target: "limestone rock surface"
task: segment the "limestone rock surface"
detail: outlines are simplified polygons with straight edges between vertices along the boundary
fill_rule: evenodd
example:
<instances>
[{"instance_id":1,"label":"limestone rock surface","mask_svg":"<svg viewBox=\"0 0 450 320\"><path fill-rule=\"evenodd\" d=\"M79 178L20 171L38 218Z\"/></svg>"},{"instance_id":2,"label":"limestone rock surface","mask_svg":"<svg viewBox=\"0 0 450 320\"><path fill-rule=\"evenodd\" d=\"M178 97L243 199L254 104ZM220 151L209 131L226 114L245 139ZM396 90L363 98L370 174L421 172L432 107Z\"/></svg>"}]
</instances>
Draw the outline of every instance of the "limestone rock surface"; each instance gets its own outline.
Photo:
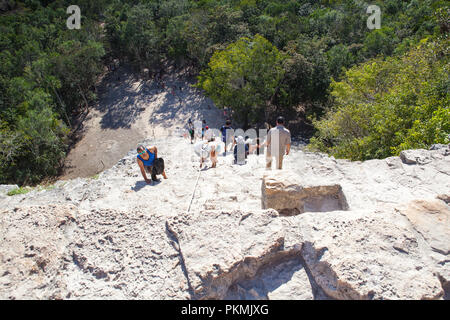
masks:
<instances>
[{"instance_id":1,"label":"limestone rock surface","mask_svg":"<svg viewBox=\"0 0 450 320\"><path fill-rule=\"evenodd\" d=\"M294 217L295 223L303 226L302 235L304 240L302 252L302 256L315 281L324 291L329 296L336 299L437 299L442 297L444 293L438 278L434 273L434 266L430 256L431 248L415 230L407 219L398 213L386 209L379 211L365 210L351 211L340 211L321 213L306 213L300 216Z\"/></svg>"},{"instance_id":2,"label":"limestone rock surface","mask_svg":"<svg viewBox=\"0 0 450 320\"><path fill-rule=\"evenodd\" d=\"M8 196L8 192L18 188L18 186L16 185L0 185L0 200L2 199L6 199Z\"/></svg>"},{"instance_id":3,"label":"limestone rock surface","mask_svg":"<svg viewBox=\"0 0 450 320\"><path fill-rule=\"evenodd\" d=\"M240 280L254 277L261 267L285 256L299 251L301 247L291 247L285 248L283 226L276 210L242 212L238 210L229 212L217 211L207 211L185 221L181 221L176 218L168 222L168 227L176 239L195 298L208 299L221 299L225 297L230 286Z\"/></svg>"},{"instance_id":4,"label":"limestone rock surface","mask_svg":"<svg viewBox=\"0 0 450 320\"><path fill-rule=\"evenodd\" d=\"M68 293L67 284L64 280L64 266L68 258L67 251L68 240L66 234L69 225L73 223L77 210L74 206L48 205L50 206L33 206L0 211L0 299L61 299L66 298Z\"/></svg>"},{"instance_id":5,"label":"limestone rock surface","mask_svg":"<svg viewBox=\"0 0 450 320\"><path fill-rule=\"evenodd\" d=\"M450 185L450 151L447 145L436 145L430 150L411 150L398 157L360 162L335 159L324 154L305 152L302 145L293 144L290 155L285 158L282 171L266 171L264 156L249 155L246 165L233 165L233 154L219 156L218 168L199 170L199 162L188 140L173 136L143 141L144 146L157 145L159 156L164 157L168 178L149 186L143 180L137 164L135 147L112 167L92 177L58 181L54 185L33 189L26 194L6 195L14 186L0 186L0 298L5 299L260 299L424 299L449 298L449 274L448 204ZM268 189L276 190L272 206Z\"/></svg>"}]
</instances>

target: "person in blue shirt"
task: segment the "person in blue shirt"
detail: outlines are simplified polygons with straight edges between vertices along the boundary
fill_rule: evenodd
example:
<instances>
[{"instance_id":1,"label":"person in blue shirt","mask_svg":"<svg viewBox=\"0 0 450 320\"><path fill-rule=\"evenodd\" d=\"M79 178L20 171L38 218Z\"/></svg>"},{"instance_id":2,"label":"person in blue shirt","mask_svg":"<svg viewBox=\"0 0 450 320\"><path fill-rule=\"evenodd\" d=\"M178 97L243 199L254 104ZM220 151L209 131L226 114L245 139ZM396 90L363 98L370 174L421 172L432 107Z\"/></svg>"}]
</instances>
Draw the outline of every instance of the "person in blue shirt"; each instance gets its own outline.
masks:
<instances>
[{"instance_id":1,"label":"person in blue shirt","mask_svg":"<svg viewBox=\"0 0 450 320\"><path fill-rule=\"evenodd\" d=\"M151 174L151 179L154 181L158 181L156 176L158 171L162 171L162 174L165 180L167 177L164 168L164 163L161 158L157 158L157 148L155 147L146 148L140 144L137 149L138 154L137 157L137 162L141 171L142 175L147 183L150 184L152 181L147 178L146 171Z\"/></svg>"}]
</instances>

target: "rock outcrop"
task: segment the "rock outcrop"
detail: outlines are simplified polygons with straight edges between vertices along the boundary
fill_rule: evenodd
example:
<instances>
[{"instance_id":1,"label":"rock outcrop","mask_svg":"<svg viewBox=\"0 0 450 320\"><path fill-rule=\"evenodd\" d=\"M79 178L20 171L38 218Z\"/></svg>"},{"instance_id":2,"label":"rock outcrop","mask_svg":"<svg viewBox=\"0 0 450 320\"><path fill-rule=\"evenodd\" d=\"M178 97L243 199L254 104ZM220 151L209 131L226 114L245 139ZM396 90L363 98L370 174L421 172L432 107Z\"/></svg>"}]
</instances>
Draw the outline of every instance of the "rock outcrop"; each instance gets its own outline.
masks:
<instances>
[{"instance_id":1,"label":"rock outcrop","mask_svg":"<svg viewBox=\"0 0 450 320\"><path fill-rule=\"evenodd\" d=\"M281 219L277 219L278 213L274 210L263 211L247 212L237 211L227 212L215 211L203 212L180 223L178 219L168 222L168 228L176 239L195 298L210 299L222 299L226 296L228 288L237 281L248 278L253 278L262 265L266 265L287 255L293 254L300 251L301 247L296 246L290 247L285 245Z\"/></svg>"},{"instance_id":2,"label":"rock outcrop","mask_svg":"<svg viewBox=\"0 0 450 320\"><path fill-rule=\"evenodd\" d=\"M109 209L80 210L75 206L47 205L49 206L28 206L0 212L1 222L2 248L0 252L0 299L152 299L189 298L187 281L179 267L178 253L172 248L162 232L165 222L161 217L155 217L139 211L126 212Z\"/></svg>"},{"instance_id":3,"label":"rock outcrop","mask_svg":"<svg viewBox=\"0 0 450 320\"><path fill-rule=\"evenodd\" d=\"M435 267L430 257L430 246L411 226L408 220L391 211L368 211L343 211L311 214L306 214L294 222L300 224L304 227L303 233L304 241L302 255L306 264L317 284L331 297L337 299L435 299L443 297L443 290L438 278L435 274Z\"/></svg>"},{"instance_id":4,"label":"rock outcrop","mask_svg":"<svg viewBox=\"0 0 450 320\"><path fill-rule=\"evenodd\" d=\"M435 269L445 291L446 299L450 299L450 262L449 258L450 250L450 209L448 205L448 196L439 195L438 199L429 201L419 200L414 201L398 208L397 211L406 216L413 226L415 230L419 233L430 246L432 251L428 253L434 263Z\"/></svg>"},{"instance_id":5,"label":"rock outcrop","mask_svg":"<svg viewBox=\"0 0 450 320\"><path fill-rule=\"evenodd\" d=\"M271 172L264 175L262 182L262 208L272 208L277 210L281 215L294 215L306 212L325 212L337 210L344 210L348 209L348 205L345 196L342 191L342 187L339 184L325 185L310 183L306 181L302 181L301 177L294 175L290 172L284 171L279 172Z\"/></svg>"},{"instance_id":6,"label":"rock outcrop","mask_svg":"<svg viewBox=\"0 0 450 320\"><path fill-rule=\"evenodd\" d=\"M249 156L246 165L233 165L232 155L220 157L218 169L198 170L199 163L189 142L175 136L156 141L144 141L145 145L156 145L165 161L168 178L150 186L144 182L135 161L136 152L132 151L113 167L92 178L59 181L51 187L36 188L26 194L6 195L14 186L0 186L0 299L323 299L449 299L449 246L450 150L448 146L436 146L431 150L406 150L402 156L363 162L340 161L322 154L303 152L301 146L293 146L291 154L285 158L284 171L265 171L264 157Z\"/></svg>"}]
</instances>

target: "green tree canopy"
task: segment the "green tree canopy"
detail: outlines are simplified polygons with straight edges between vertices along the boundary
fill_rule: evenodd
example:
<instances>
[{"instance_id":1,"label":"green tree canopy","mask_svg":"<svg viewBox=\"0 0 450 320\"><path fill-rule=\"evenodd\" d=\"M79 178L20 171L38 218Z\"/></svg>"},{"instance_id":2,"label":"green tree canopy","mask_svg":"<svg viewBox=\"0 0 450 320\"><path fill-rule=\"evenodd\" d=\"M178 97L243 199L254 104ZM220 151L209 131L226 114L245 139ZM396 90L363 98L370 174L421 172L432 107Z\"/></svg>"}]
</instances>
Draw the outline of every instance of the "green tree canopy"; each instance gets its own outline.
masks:
<instances>
[{"instance_id":1,"label":"green tree canopy","mask_svg":"<svg viewBox=\"0 0 450 320\"><path fill-rule=\"evenodd\" d=\"M435 143L449 143L450 123L450 82L448 73L450 62L446 52L449 44L448 40L440 42L424 39L421 43L402 56L385 59L378 58L348 70L343 81L332 83L332 95L335 101L333 109L328 112L324 118L314 123L319 132L312 140L311 149L327 152L337 157L355 160L364 160L398 155L403 149L426 148Z\"/></svg>"},{"instance_id":2,"label":"green tree canopy","mask_svg":"<svg viewBox=\"0 0 450 320\"><path fill-rule=\"evenodd\" d=\"M283 62L285 58L271 43L260 35L256 35L252 38L244 37L229 46L224 50L215 52L211 59L206 70L202 71L197 85L204 90L209 97L220 107L231 107L240 121L246 126L265 120L266 105L276 91L284 75Z\"/></svg>"}]
</instances>

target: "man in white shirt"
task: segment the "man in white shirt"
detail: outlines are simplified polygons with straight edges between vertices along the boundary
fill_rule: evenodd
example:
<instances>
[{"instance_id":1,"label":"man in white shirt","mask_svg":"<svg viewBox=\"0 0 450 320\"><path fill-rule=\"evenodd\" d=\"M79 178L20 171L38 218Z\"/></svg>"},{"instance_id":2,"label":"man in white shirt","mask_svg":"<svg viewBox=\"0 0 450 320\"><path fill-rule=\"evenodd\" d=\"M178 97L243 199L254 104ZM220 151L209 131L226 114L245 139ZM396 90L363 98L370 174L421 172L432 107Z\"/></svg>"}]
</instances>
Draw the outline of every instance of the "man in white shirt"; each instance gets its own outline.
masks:
<instances>
[{"instance_id":1,"label":"man in white shirt","mask_svg":"<svg viewBox=\"0 0 450 320\"><path fill-rule=\"evenodd\" d=\"M271 169L273 157L277 158L276 159L276 165L277 169L282 169L282 165L284 154L288 155L290 151L291 143L291 134L289 130L284 127L285 119L281 116L277 118L277 126L271 129L268 133L267 138L266 169Z\"/></svg>"}]
</instances>

